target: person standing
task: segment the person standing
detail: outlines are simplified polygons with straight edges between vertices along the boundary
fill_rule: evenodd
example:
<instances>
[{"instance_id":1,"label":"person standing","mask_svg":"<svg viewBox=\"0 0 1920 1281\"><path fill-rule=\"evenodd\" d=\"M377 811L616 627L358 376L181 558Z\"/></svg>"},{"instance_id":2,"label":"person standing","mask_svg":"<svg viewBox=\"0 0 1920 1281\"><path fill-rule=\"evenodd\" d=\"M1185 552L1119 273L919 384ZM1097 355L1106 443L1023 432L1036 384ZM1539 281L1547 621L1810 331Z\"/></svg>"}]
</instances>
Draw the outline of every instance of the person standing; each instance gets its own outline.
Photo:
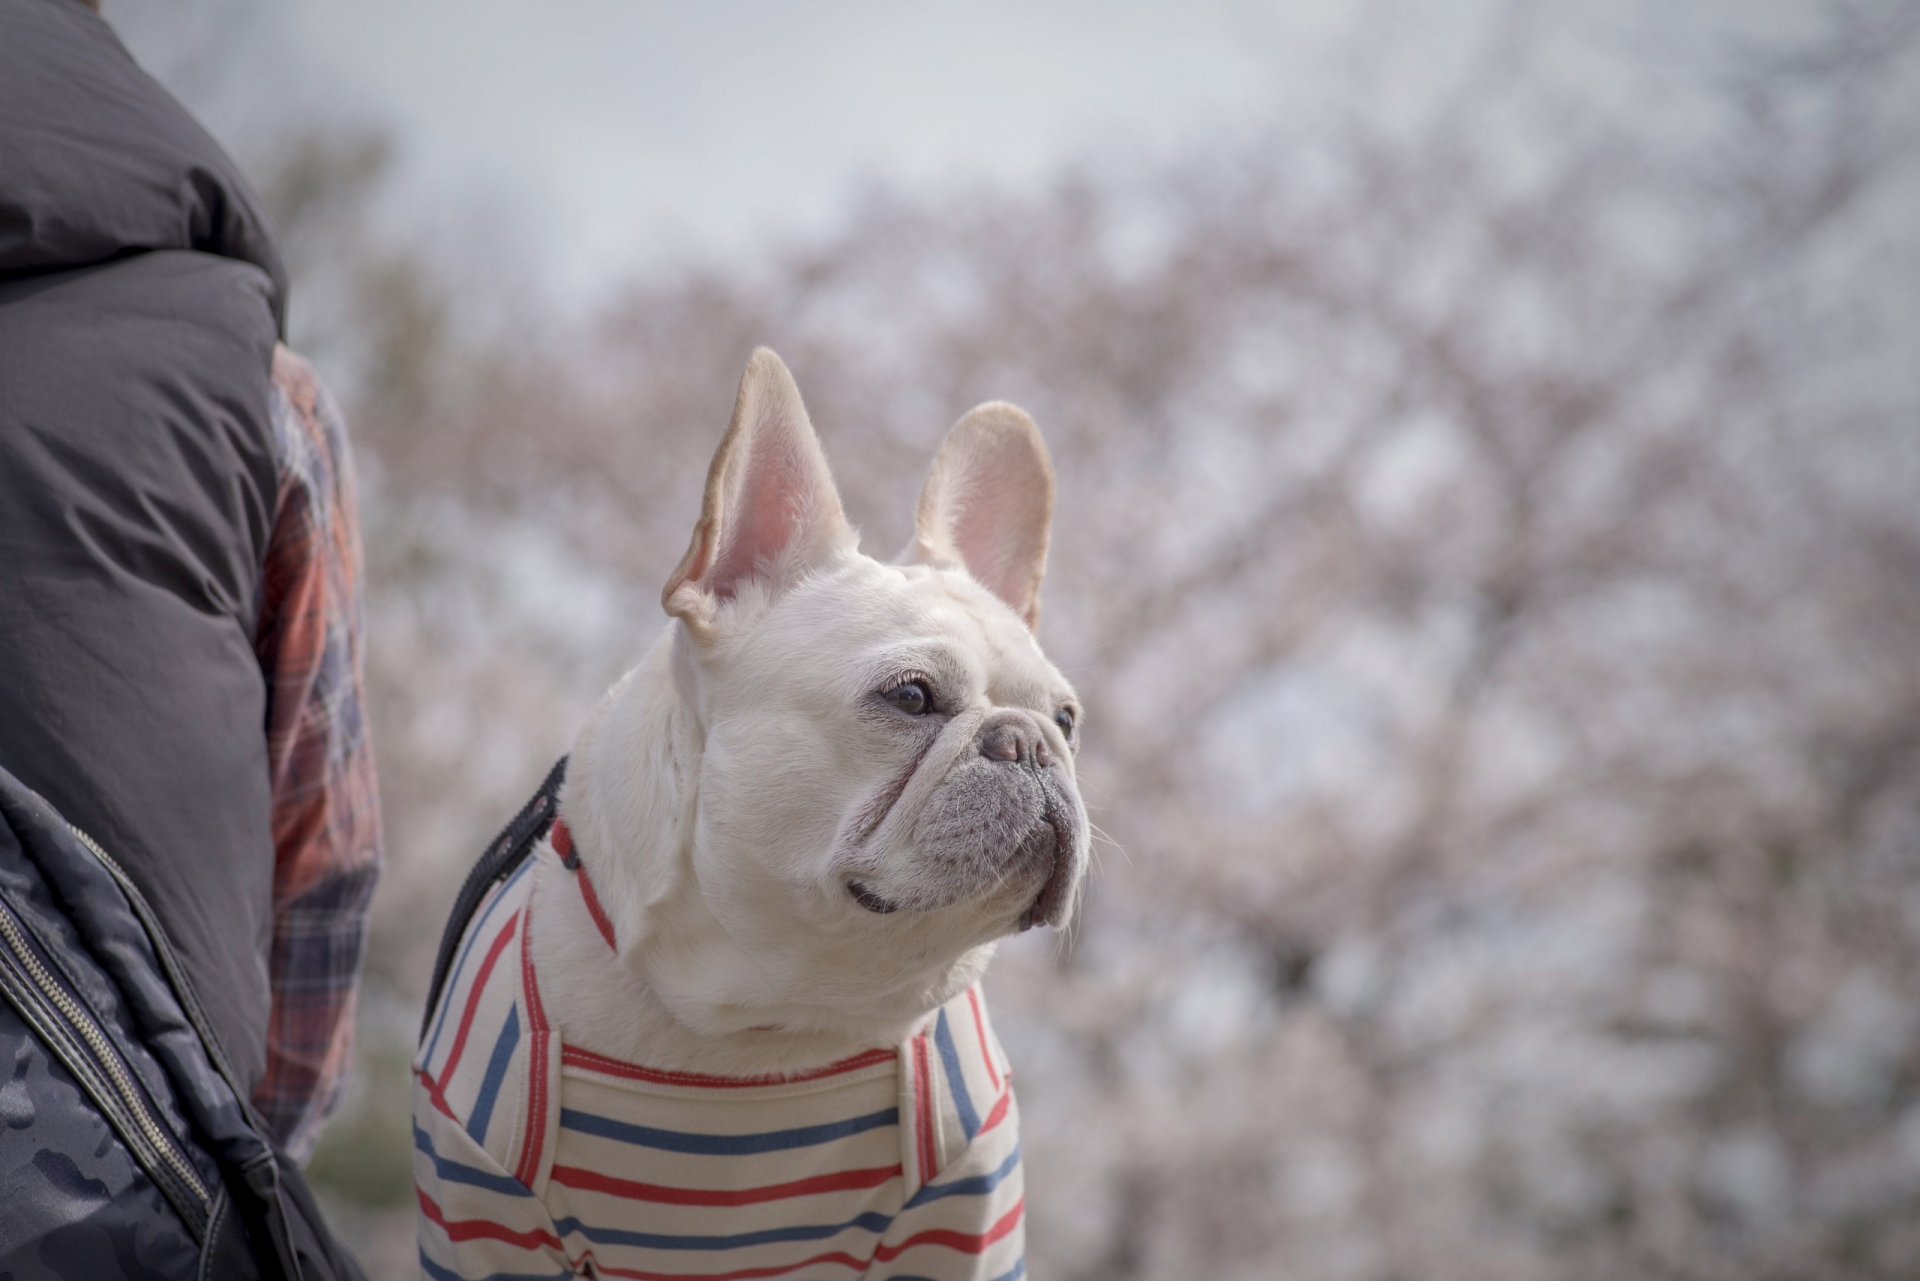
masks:
<instances>
[{"instance_id":1,"label":"person standing","mask_svg":"<svg viewBox=\"0 0 1920 1281\"><path fill-rule=\"evenodd\" d=\"M81 0L0 0L0 763L110 852L149 901L174 943L224 1050L277 1141L303 1158L338 1098L348 1060L368 907L381 859L379 802L365 715L361 561L352 466L343 418L308 365L284 346L288 279L261 206L235 164L190 116L134 63L104 20Z\"/></svg>"}]
</instances>

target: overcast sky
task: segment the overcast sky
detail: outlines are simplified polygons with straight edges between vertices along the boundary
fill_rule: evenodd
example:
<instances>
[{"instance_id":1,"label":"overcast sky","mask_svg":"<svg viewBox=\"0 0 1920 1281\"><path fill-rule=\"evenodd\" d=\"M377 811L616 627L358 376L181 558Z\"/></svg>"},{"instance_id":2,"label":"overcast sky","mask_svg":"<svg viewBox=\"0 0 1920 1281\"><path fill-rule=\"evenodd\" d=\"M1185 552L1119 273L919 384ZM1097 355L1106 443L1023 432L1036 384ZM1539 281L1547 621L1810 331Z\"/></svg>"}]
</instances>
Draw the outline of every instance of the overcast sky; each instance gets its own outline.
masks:
<instances>
[{"instance_id":1,"label":"overcast sky","mask_svg":"<svg viewBox=\"0 0 1920 1281\"><path fill-rule=\"evenodd\" d=\"M601 281L681 256L737 253L822 226L862 181L910 188L1029 185L1075 157L1142 157L1237 133L1340 92L1359 23L1394 69L1383 83L1408 92L1442 80L1482 33L1496 0L1290 0L979 0L909 3L874 0L544 0L280 0L108 0L106 10L137 55L241 153L294 118L371 125L392 131L408 216L512 243L528 268L560 297L592 297ZM1550 52L1572 75L1634 81L1732 27L1764 37L1812 11L1804 0L1705 0L1690 6L1596 1L1545 6L1558 16Z\"/></svg>"}]
</instances>

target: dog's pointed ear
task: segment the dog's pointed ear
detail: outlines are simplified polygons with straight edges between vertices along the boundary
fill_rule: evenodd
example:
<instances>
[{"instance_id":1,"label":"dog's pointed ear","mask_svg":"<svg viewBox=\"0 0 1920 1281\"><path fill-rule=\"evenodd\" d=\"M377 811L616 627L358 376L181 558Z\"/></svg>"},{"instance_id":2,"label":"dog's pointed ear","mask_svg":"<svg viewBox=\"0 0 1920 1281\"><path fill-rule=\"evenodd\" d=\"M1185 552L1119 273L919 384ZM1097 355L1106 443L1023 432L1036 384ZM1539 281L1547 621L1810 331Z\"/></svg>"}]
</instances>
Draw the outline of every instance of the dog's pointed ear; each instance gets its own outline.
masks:
<instances>
[{"instance_id":1,"label":"dog's pointed ear","mask_svg":"<svg viewBox=\"0 0 1920 1281\"><path fill-rule=\"evenodd\" d=\"M1045 570L1054 492L1054 476L1047 449L1032 419L1017 406L992 401L967 412L949 432L935 458L919 500L913 541L901 559L944 568L962 569L1004 601L1033 628L1038 625L1040 589Z\"/></svg>"},{"instance_id":2,"label":"dog's pointed ear","mask_svg":"<svg viewBox=\"0 0 1920 1281\"><path fill-rule=\"evenodd\" d=\"M711 463L700 516L688 550L662 590L662 604L668 614L681 618L698 639L711 637L718 608L751 581L775 590L836 552L852 548L854 541L818 440L790 372L775 352L761 347L753 353L739 387L732 419Z\"/></svg>"}]
</instances>

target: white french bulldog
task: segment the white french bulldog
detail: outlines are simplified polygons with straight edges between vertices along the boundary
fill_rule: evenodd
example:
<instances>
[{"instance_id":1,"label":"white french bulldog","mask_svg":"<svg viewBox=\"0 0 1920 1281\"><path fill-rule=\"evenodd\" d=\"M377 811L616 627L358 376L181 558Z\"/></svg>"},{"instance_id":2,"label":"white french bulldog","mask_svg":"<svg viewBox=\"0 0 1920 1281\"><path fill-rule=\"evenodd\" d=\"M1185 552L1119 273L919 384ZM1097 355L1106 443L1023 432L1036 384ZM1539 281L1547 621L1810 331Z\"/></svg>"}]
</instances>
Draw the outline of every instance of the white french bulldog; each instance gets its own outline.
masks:
<instances>
[{"instance_id":1,"label":"white french bulldog","mask_svg":"<svg viewBox=\"0 0 1920 1281\"><path fill-rule=\"evenodd\" d=\"M794 381L777 355L755 352L712 465L690 547L662 592L670 624L642 661L607 694L574 744L560 810L563 828L519 892L525 903L477 918L430 1043L417 1060L423 1263L434 1277L527 1269L513 1250L543 1250L568 1269L607 1268L621 1250L632 1275L709 1273L722 1260L755 1277L832 1259L867 1276L889 1259L917 1276L1016 1276L1020 1224L1011 1094L975 988L999 937L1070 919L1088 859L1088 825L1075 780L1080 704L1034 638L1054 493L1050 460L1031 418L1010 404L986 403L963 416L944 441L919 499L913 542L893 564L860 553ZM719 1097L765 1096L767 1108L823 1107L834 1082L897 1099L897 1178L842 1136L798 1148L777 1145L886 1114L848 1098L831 1125L807 1127L714 1111ZM871 1185L843 1212L814 1205L830 1186L846 1193L850 1162ZM478 1171L526 1186L541 1208L482 1191ZM727 1166L706 1132L759 1153ZM499 977L525 942L525 980ZM960 1219L966 1192L982 1204L977 1221ZM544 1071L568 1093L550 1104Z\"/></svg>"},{"instance_id":2,"label":"white french bulldog","mask_svg":"<svg viewBox=\"0 0 1920 1281\"><path fill-rule=\"evenodd\" d=\"M598 974L596 983L556 985L552 1014L568 1041L645 1064L723 1074L765 1074L805 1068L865 1046L891 1044L982 975L997 939L1034 925L1066 923L1088 858L1088 827L1074 774L1081 707L1034 637L1054 493L1050 460L1032 419L1011 404L983 404L960 419L941 446L919 500L913 542L893 565L861 554L791 374L769 349L753 355L711 469L690 548L662 591L671 622L643 661L608 693L576 741L561 809L618 936L621 967L609 969L578 893L536 895L535 956L543 972Z\"/></svg>"}]
</instances>

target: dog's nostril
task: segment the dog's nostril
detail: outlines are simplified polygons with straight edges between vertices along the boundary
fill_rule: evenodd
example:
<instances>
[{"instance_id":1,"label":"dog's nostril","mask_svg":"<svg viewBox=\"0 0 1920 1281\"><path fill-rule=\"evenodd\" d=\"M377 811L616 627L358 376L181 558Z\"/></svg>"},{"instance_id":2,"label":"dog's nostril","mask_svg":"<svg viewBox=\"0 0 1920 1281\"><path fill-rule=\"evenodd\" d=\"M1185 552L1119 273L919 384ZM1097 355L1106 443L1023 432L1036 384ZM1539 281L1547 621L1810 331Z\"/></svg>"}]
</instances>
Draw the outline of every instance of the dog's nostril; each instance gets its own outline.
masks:
<instances>
[{"instance_id":1,"label":"dog's nostril","mask_svg":"<svg viewBox=\"0 0 1920 1281\"><path fill-rule=\"evenodd\" d=\"M1004 723L992 728L982 735L979 741L979 750L981 755L990 759L1008 762L1018 761L1024 754L1027 746L1016 724Z\"/></svg>"},{"instance_id":2,"label":"dog's nostril","mask_svg":"<svg viewBox=\"0 0 1920 1281\"><path fill-rule=\"evenodd\" d=\"M1020 719L1009 719L991 727L980 736L977 744L980 754L989 759L1006 763L1018 763L1041 769L1050 767L1053 757L1044 736L1034 724Z\"/></svg>"}]
</instances>

